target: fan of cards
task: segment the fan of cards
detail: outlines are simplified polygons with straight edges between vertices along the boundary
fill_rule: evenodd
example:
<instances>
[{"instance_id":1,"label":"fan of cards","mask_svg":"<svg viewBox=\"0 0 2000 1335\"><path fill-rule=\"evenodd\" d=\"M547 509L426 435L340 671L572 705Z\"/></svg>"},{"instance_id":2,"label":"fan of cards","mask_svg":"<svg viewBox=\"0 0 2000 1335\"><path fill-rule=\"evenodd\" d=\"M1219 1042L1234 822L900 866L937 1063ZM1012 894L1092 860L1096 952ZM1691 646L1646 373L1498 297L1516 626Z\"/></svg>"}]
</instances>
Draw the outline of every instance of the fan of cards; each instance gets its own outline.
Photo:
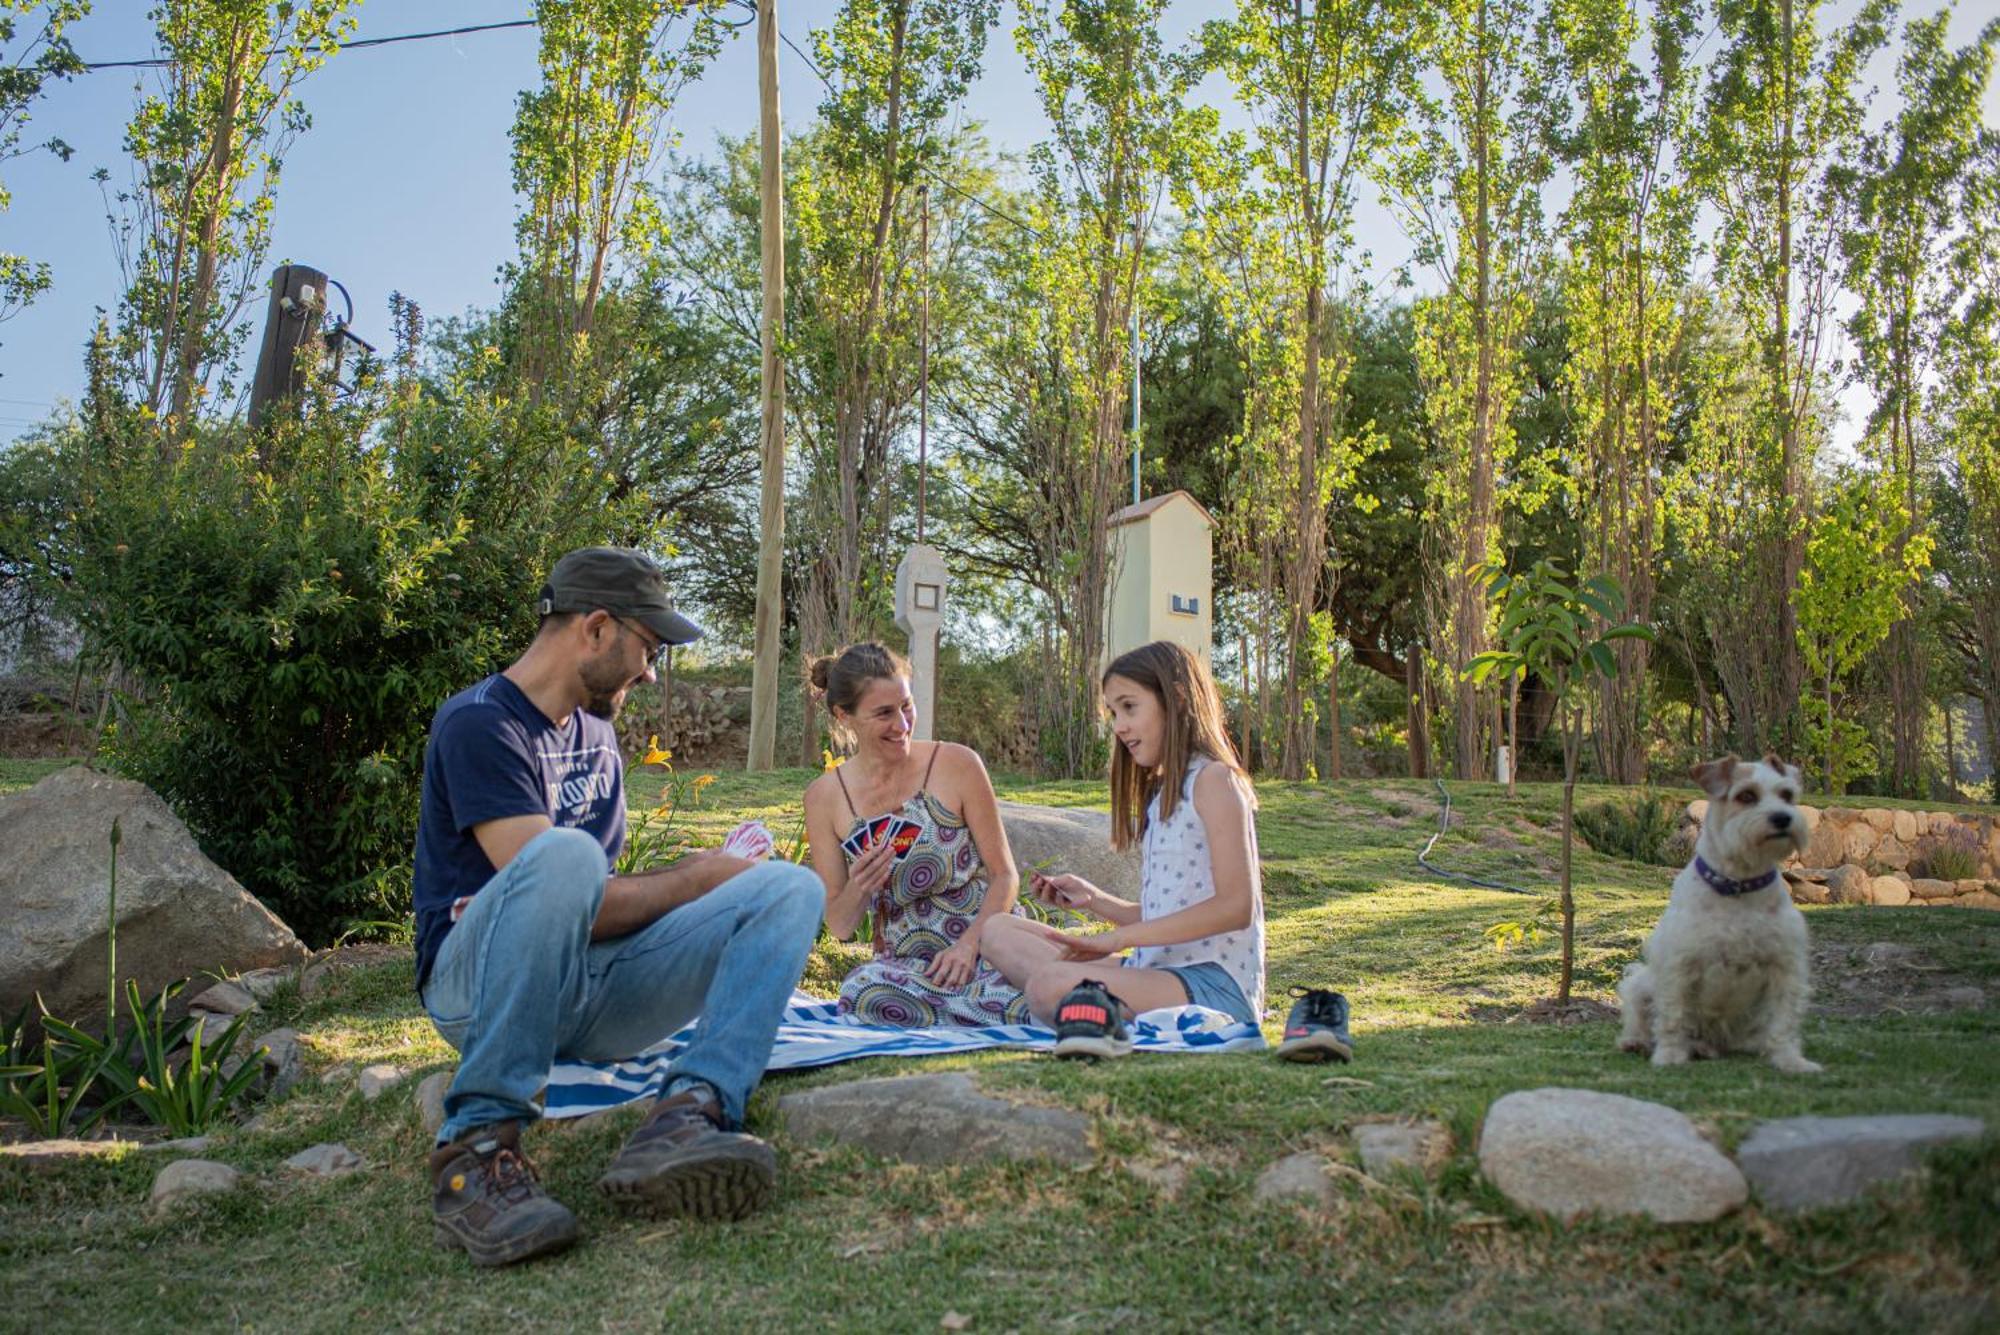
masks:
<instances>
[{"instance_id":1,"label":"fan of cards","mask_svg":"<svg viewBox=\"0 0 2000 1335\"><path fill-rule=\"evenodd\" d=\"M893 848L892 861L900 863L910 851L922 831L922 825L899 815L891 814L877 817L854 830L841 844L841 848L851 862L882 841L887 840Z\"/></svg>"},{"instance_id":2,"label":"fan of cards","mask_svg":"<svg viewBox=\"0 0 2000 1335\"><path fill-rule=\"evenodd\" d=\"M721 848L723 852L752 861L759 861L771 855L775 847L775 838L760 820L752 819L739 824L724 838Z\"/></svg>"}]
</instances>

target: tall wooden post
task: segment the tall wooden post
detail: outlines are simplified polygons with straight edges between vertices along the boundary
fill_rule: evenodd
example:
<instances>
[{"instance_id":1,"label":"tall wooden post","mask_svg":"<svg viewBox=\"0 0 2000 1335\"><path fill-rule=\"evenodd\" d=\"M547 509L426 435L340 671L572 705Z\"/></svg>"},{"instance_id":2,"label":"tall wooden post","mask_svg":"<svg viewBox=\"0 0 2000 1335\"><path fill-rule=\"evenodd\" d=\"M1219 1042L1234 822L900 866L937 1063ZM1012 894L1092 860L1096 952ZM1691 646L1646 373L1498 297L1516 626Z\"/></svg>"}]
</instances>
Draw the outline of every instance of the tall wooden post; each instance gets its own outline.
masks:
<instances>
[{"instance_id":1,"label":"tall wooden post","mask_svg":"<svg viewBox=\"0 0 2000 1335\"><path fill-rule=\"evenodd\" d=\"M776 0L757 0L761 159L761 238L763 305L761 328L761 389L762 397L760 539L754 620L753 680L747 770L770 770L774 766L781 645L785 451L783 366L780 357L784 287L783 200L777 51L778 35Z\"/></svg>"}]
</instances>

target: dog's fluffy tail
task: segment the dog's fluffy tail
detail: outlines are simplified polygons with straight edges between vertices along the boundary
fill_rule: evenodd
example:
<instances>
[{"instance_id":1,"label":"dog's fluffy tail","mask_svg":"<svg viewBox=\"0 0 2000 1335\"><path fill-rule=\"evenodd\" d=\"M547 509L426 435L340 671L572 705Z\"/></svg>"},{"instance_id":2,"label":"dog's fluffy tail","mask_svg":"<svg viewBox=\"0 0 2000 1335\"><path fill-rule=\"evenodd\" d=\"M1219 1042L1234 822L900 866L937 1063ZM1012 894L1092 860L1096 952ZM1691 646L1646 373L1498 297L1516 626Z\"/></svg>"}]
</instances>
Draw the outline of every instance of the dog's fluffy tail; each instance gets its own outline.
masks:
<instances>
[{"instance_id":1,"label":"dog's fluffy tail","mask_svg":"<svg viewBox=\"0 0 2000 1335\"><path fill-rule=\"evenodd\" d=\"M1654 985L1650 970L1644 962L1636 962L1627 966L1618 989L1623 1016L1619 1045L1622 1050L1642 1054L1651 1052L1653 1042L1651 1013Z\"/></svg>"}]
</instances>

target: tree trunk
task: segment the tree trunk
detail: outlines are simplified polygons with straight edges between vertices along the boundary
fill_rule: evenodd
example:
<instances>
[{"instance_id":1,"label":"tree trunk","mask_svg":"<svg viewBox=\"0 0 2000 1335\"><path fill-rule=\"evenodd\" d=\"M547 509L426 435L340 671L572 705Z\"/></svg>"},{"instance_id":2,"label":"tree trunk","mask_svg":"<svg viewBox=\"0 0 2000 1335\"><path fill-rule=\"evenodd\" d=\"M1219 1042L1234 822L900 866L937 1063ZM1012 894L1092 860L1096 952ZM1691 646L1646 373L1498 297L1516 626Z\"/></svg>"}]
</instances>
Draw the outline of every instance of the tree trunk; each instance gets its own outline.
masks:
<instances>
[{"instance_id":1,"label":"tree trunk","mask_svg":"<svg viewBox=\"0 0 2000 1335\"><path fill-rule=\"evenodd\" d=\"M778 25L775 0L757 0L761 154L763 310L761 324L761 390L762 394L760 532L754 623L753 685L746 768L757 772L774 767L778 686L782 652L782 567L784 528L784 369L781 355L784 291L784 258L781 135L777 55Z\"/></svg>"},{"instance_id":2,"label":"tree trunk","mask_svg":"<svg viewBox=\"0 0 2000 1335\"><path fill-rule=\"evenodd\" d=\"M1427 778L1430 745L1428 728L1429 712L1427 707L1425 679L1422 668L1420 647L1413 642L1406 648L1406 676L1407 742L1410 777L1416 779Z\"/></svg>"},{"instance_id":3,"label":"tree trunk","mask_svg":"<svg viewBox=\"0 0 2000 1335\"><path fill-rule=\"evenodd\" d=\"M1563 724L1564 782L1562 801L1562 855L1559 905L1562 923L1561 960L1558 1002L1565 1005L1570 1001L1573 983L1575 906L1572 889L1573 810L1580 747L1581 710L1566 708ZM1560 694L1560 680L1556 687Z\"/></svg>"},{"instance_id":4,"label":"tree trunk","mask_svg":"<svg viewBox=\"0 0 2000 1335\"><path fill-rule=\"evenodd\" d=\"M1341 751L1342 732L1339 693L1340 650L1338 638L1331 641L1328 683L1329 695L1329 729L1330 751L1327 779L1337 781L1343 777Z\"/></svg>"}]
</instances>

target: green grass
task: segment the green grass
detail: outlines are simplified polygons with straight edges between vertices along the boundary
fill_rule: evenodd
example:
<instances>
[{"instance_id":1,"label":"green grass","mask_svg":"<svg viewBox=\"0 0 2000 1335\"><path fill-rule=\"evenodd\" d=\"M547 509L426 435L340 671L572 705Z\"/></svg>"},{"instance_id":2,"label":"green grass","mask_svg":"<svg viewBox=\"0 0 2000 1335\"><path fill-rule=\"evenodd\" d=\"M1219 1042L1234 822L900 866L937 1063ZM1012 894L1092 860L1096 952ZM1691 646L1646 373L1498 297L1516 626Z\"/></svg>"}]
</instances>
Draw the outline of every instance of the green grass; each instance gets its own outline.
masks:
<instances>
[{"instance_id":1,"label":"green grass","mask_svg":"<svg viewBox=\"0 0 2000 1335\"><path fill-rule=\"evenodd\" d=\"M948 1310L971 1317L973 1330L1254 1328L1723 1330L1992 1329L2000 1251L2000 1141L1955 1153L1949 1170L1854 1207L1799 1218L1746 1210L1715 1225L1685 1230L1593 1222L1566 1229L1517 1213L1479 1180L1469 1146L1490 1100L1509 1090L1556 1083L1624 1093L1677 1106L1732 1145L1762 1116L1916 1111L1969 1112L2000 1128L1999 1011L1916 1006L1847 960L1846 948L1893 940L1922 951L1916 987L1987 983L2000 975L2000 916L1960 909L1808 909L1835 1008L1809 1022L1805 1046L1829 1071L1804 1080L1740 1058L1661 1072L1616 1050L1610 1024L1548 1027L1506 1019L1553 988L1555 944L1499 954L1482 931L1534 901L1431 879L1411 856L1435 826L1434 790L1418 782L1373 780L1330 786L1261 784L1273 1030L1290 985L1337 985L1354 1000L1357 1064L1333 1074L1256 1056L1152 1057L1081 1068L1022 1054L861 1063L770 1079L751 1113L779 1146L783 1188L775 1209L739 1226L710 1227L627 1218L598 1201L591 1183L638 1112L537 1129L529 1141L551 1189L581 1213L586 1241L565 1258L493 1275L431 1249L421 1160L426 1146L406 1090L364 1105L346 1073L372 1060L442 1070L452 1057L421 1015L402 959L346 970L313 997L283 999L318 1076L211 1151L250 1176L244 1191L165 1220L144 1204L159 1159L137 1153L41 1175L0 1163L0 1270L9 1276L8 1326L157 1329L229 1326L936 1330ZM1100 1161L1087 1172L1028 1166L919 1170L790 1140L774 1125L773 1096L820 1083L943 1068L972 1070L986 1088L1090 1112ZM1460 1146L1434 1184L1346 1185L1331 1211L1253 1207L1250 1187L1265 1164L1300 1148L1352 1158L1345 1134L1359 1118L1423 1115L1444 1119ZM1433 856L1444 865L1546 890L1557 862L1555 789L1454 785L1458 819ZM1579 988L1604 1000L1662 907L1671 870L1605 859L1578 844ZM691 819L704 838L755 814L788 839L807 771L721 776ZM369 1171L324 1184L287 1181L279 1164L299 1148L336 1138L366 1155ZM1004 797L1058 804L1102 804L1102 785L1001 782ZM1191 1166L1186 1189L1171 1200L1125 1168L1169 1156ZM808 982L827 987L862 951L823 946Z\"/></svg>"}]
</instances>

